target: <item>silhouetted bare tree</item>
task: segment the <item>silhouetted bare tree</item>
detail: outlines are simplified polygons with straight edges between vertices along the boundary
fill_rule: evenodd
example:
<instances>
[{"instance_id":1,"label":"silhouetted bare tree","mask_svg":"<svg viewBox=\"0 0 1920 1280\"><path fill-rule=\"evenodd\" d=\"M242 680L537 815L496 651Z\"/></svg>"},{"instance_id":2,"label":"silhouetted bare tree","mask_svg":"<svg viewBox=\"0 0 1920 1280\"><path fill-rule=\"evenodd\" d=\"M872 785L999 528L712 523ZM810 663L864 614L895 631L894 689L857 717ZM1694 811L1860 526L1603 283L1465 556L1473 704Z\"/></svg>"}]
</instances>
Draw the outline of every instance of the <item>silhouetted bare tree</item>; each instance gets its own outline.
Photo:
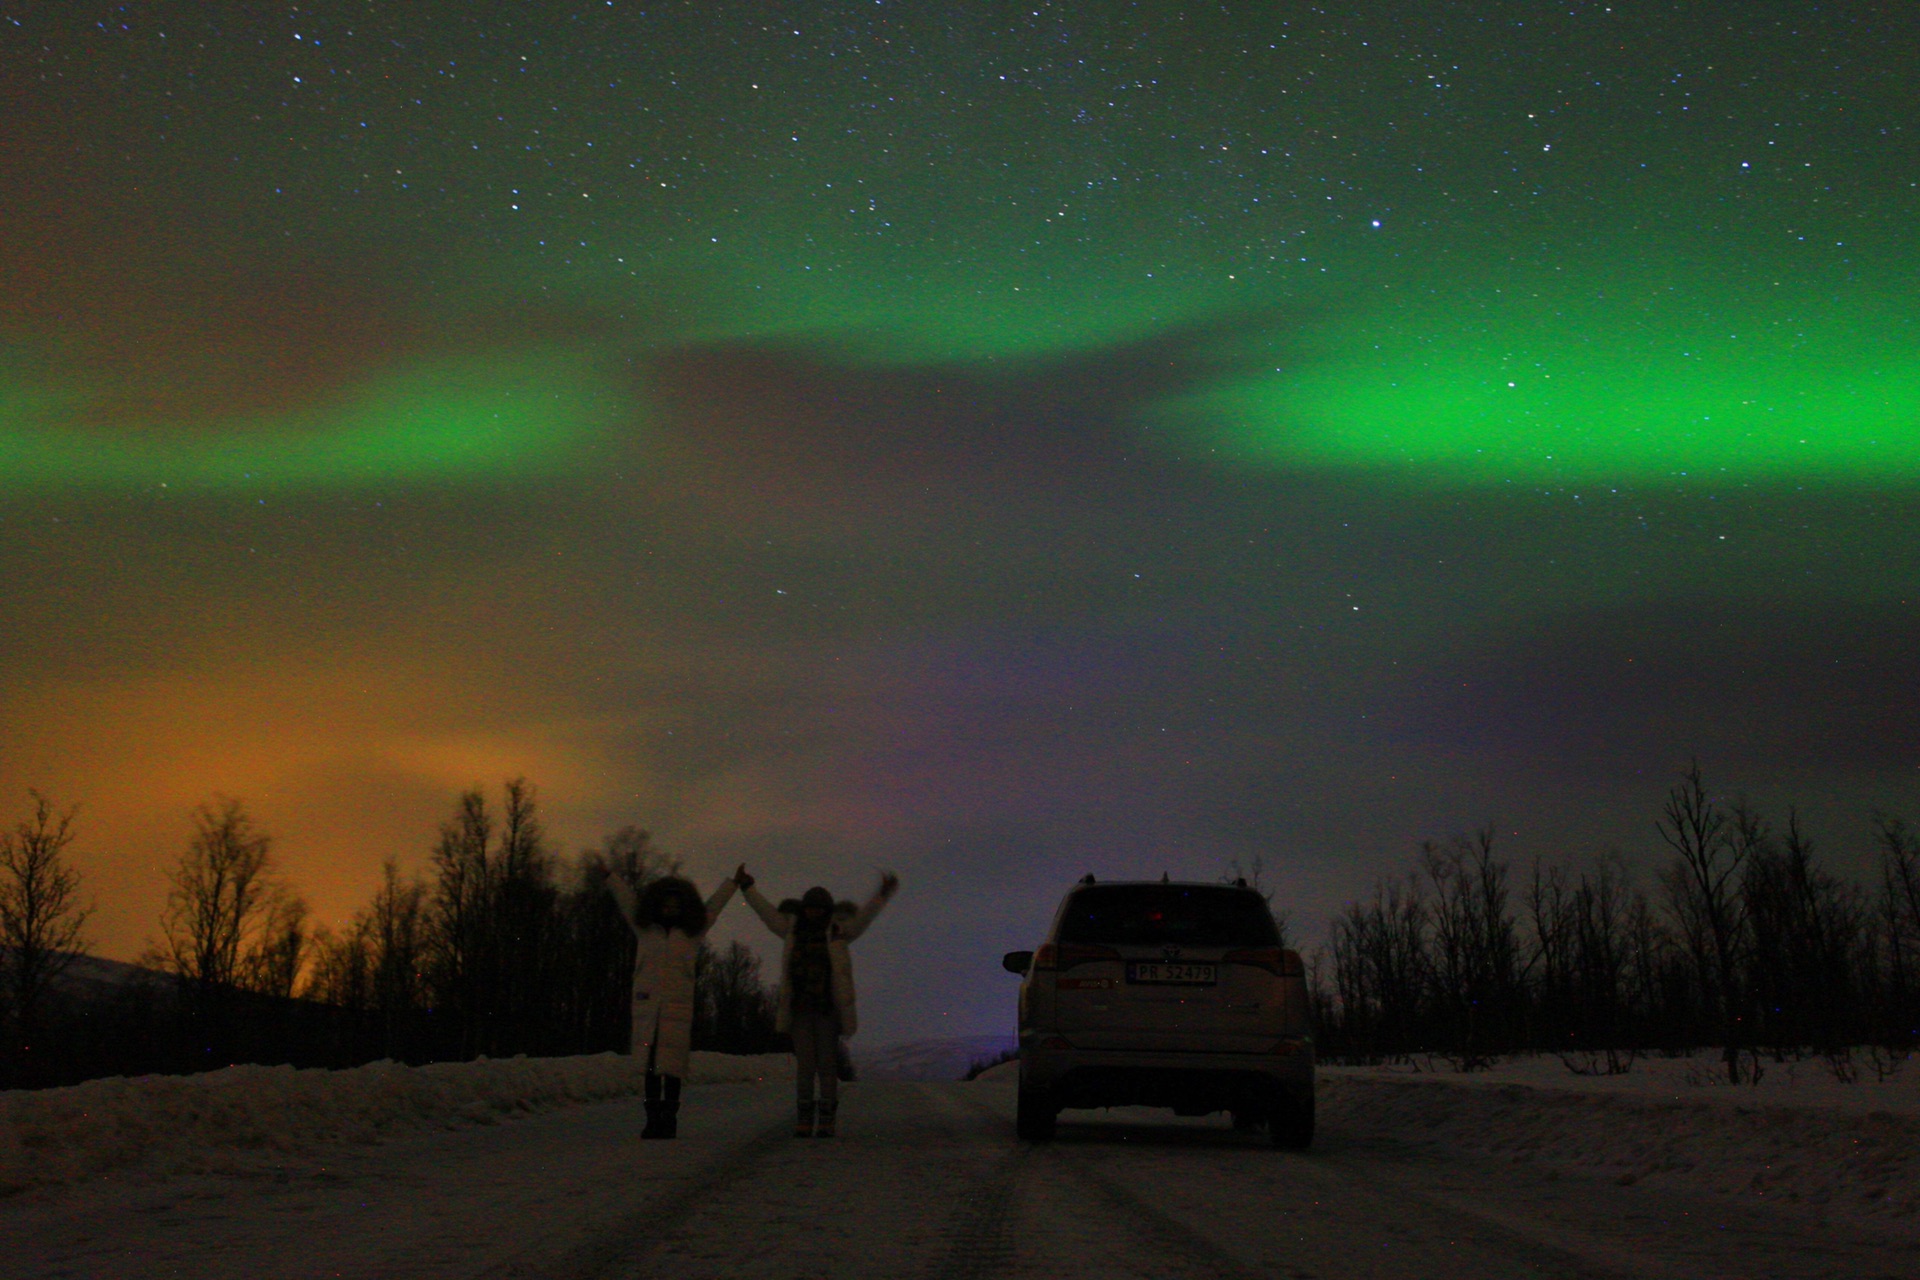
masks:
<instances>
[{"instance_id":1,"label":"silhouetted bare tree","mask_svg":"<svg viewBox=\"0 0 1920 1280\"><path fill-rule=\"evenodd\" d=\"M338 1007L356 1020L360 1041L379 1056L412 1061L431 1056L434 1041L425 1019L429 1003L426 887L419 879L404 878L391 857L383 865L381 882L370 905L356 914L342 935L316 938L312 979L307 988L307 997Z\"/></svg>"},{"instance_id":2,"label":"silhouetted bare tree","mask_svg":"<svg viewBox=\"0 0 1920 1280\"><path fill-rule=\"evenodd\" d=\"M312 941L313 960L305 997L356 1015L366 1015L373 1007L375 949L366 918L362 912L338 935L326 929L317 930Z\"/></svg>"},{"instance_id":3,"label":"silhouetted bare tree","mask_svg":"<svg viewBox=\"0 0 1920 1280\"><path fill-rule=\"evenodd\" d=\"M373 949L372 970L372 1002L382 1021L382 1039L387 1057L405 1057L412 1051L404 1033L426 1001L426 886L417 879L403 879L393 858L383 864L381 885L365 917L364 931Z\"/></svg>"},{"instance_id":4,"label":"silhouetted bare tree","mask_svg":"<svg viewBox=\"0 0 1920 1280\"><path fill-rule=\"evenodd\" d=\"M1364 1061L1430 1047L1428 1033L1432 961L1428 945L1428 908L1419 878L1377 881L1371 901L1352 904L1334 921L1331 942L1334 994L1343 1018L1342 1037L1352 1054Z\"/></svg>"},{"instance_id":5,"label":"silhouetted bare tree","mask_svg":"<svg viewBox=\"0 0 1920 1280\"><path fill-rule=\"evenodd\" d=\"M460 1031L462 1057L483 1052L496 1002L490 979L496 963L496 949L491 927L494 822L483 791L476 787L460 795L453 818L443 824L433 856L435 879L429 902L430 980L438 999Z\"/></svg>"},{"instance_id":6,"label":"silhouetted bare tree","mask_svg":"<svg viewBox=\"0 0 1920 1280\"><path fill-rule=\"evenodd\" d=\"M532 787L520 778L506 783L503 809L497 823L478 787L462 795L453 818L444 825L433 857L436 877L429 901L429 976L434 992L459 1027L464 1052L495 1055L550 1051L555 1023L550 1000L561 958L555 913L558 898Z\"/></svg>"},{"instance_id":7,"label":"silhouetted bare tree","mask_svg":"<svg viewBox=\"0 0 1920 1280\"><path fill-rule=\"evenodd\" d=\"M272 877L271 838L256 829L241 800L225 799L200 807L194 815L195 830L186 853L168 877L171 888L162 921L163 947L158 957L166 967L196 987L208 990L240 986L244 958L265 922L278 887Z\"/></svg>"},{"instance_id":8,"label":"silhouetted bare tree","mask_svg":"<svg viewBox=\"0 0 1920 1280\"><path fill-rule=\"evenodd\" d=\"M389 858L371 902L337 933L309 927L306 905L275 874L269 840L238 800L219 800L197 809L189 847L172 873L162 935L147 960L179 977L170 987L129 987L64 1023L58 1083L107 1072L198 1070L243 1060L339 1066L383 1056L417 1062L491 1055L601 1052L627 1045L633 939L604 885L615 874L638 887L679 867L637 827L624 828L572 861L548 853L532 786L514 779L495 810L478 787L460 796L433 849L431 882L407 878ZM773 1004L754 952L736 944L703 954L697 970L695 1047L753 1051L774 1048ZM73 895L78 881L56 856L70 843L72 814L58 815L42 800L36 820L3 837L7 859L28 852L33 918L70 925L68 932L41 932L43 950L72 949L85 914ZM21 1082L8 1059L0 1085ZM163 997L170 990L182 997L176 1011Z\"/></svg>"},{"instance_id":9,"label":"silhouetted bare tree","mask_svg":"<svg viewBox=\"0 0 1920 1280\"><path fill-rule=\"evenodd\" d=\"M249 990L284 999L292 998L311 957L311 937L308 927L308 907L303 899L287 890L276 888L269 895L259 933L243 959L240 984Z\"/></svg>"},{"instance_id":10,"label":"silhouetted bare tree","mask_svg":"<svg viewBox=\"0 0 1920 1280\"><path fill-rule=\"evenodd\" d=\"M1828 1055L1843 1052L1860 1032L1856 997L1862 968L1865 914L1858 890L1838 880L1818 864L1795 811L1789 809L1784 839L1755 843L1745 865L1741 894L1748 926L1746 971L1761 1034L1779 1061L1807 1044Z\"/></svg>"},{"instance_id":11,"label":"silhouetted bare tree","mask_svg":"<svg viewBox=\"0 0 1920 1280\"><path fill-rule=\"evenodd\" d=\"M1450 1038L1466 1070L1487 1064L1488 1055L1507 1050L1515 1040L1519 1018L1520 952L1516 924L1510 908L1507 865L1493 855L1496 831L1491 823L1471 836L1457 836L1445 846L1428 840L1422 847L1421 867L1432 887L1433 977L1455 1031Z\"/></svg>"},{"instance_id":12,"label":"silhouetted bare tree","mask_svg":"<svg viewBox=\"0 0 1920 1280\"><path fill-rule=\"evenodd\" d=\"M556 953L554 931L557 896L552 865L537 812L536 792L525 780L516 778L506 783L491 914L495 961L492 979L496 993L491 1053L553 1052L549 999L561 958Z\"/></svg>"},{"instance_id":13,"label":"silhouetted bare tree","mask_svg":"<svg viewBox=\"0 0 1920 1280\"><path fill-rule=\"evenodd\" d=\"M1873 895L1822 866L1797 812L1790 808L1780 833L1745 799L1723 806L1709 794L1696 763L1669 792L1658 821L1659 834L1676 856L1659 874L1667 908L1663 919L1617 853L1594 859L1578 870L1536 861L1524 895L1525 934L1508 911L1505 868L1493 854L1492 830L1422 846L1413 878L1377 881L1371 899L1351 903L1332 922L1326 957L1332 985L1317 989L1312 1003L1319 1042L1329 1056L1361 1061L1422 1052L1447 1054L1469 1067L1505 1047L1557 1050L1576 1071L1623 1071L1647 1050L1678 1052L1711 1044L1722 1052L1729 1081L1758 1078L1759 1064L1741 1054L1763 1046L1781 1058L1821 1053L1842 1081L1861 1071L1854 1049L1870 1045L1869 1065L1884 1077L1920 1037L1920 840L1899 817L1876 816L1881 872Z\"/></svg>"},{"instance_id":14,"label":"silhouetted bare tree","mask_svg":"<svg viewBox=\"0 0 1920 1280\"><path fill-rule=\"evenodd\" d=\"M1875 909L1885 988L1882 1006L1877 1012L1878 1039L1890 1048L1907 1049L1920 1037L1920 837L1899 817L1877 813L1875 823L1880 855L1880 881Z\"/></svg>"},{"instance_id":15,"label":"silhouetted bare tree","mask_svg":"<svg viewBox=\"0 0 1920 1280\"><path fill-rule=\"evenodd\" d=\"M1737 878L1742 864L1766 838L1765 824L1742 802L1731 814L1710 797L1696 761L1669 794L1655 828L1677 857L1662 876L1670 908L1693 959L1702 992L1715 1020L1730 1082L1739 1082L1743 1027L1738 966L1744 923Z\"/></svg>"},{"instance_id":16,"label":"silhouetted bare tree","mask_svg":"<svg viewBox=\"0 0 1920 1280\"><path fill-rule=\"evenodd\" d=\"M77 806L60 813L40 792L30 791L31 815L0 836L0 1000L0 1012L12 1012L14 1052L28 1055L39 1042L45 1008L54 985L82 951L84 927L92 908L80 902L80 874L65 863L65 853L73 841Z\"/></svg>"},{"instance_id":17,"label":"silhouetted bare tree","mask_svg":"<svg viewBox=\"0 0 1920 1280\"><path fill-rule=\"evenodd\" d=\"M1632 901L1623 864L1615 857L1597 859L1581 873L1571 901L1572 946L1570 1003L1573 1014L1569 1049L1585 1052L1589 1063L1604 1054L1606 1073L1617 1074L1626 1069L1639 1039L1629 1024L1632 949L1628 932Z\"/></svg>"},{"instance_id":18,"label":"silhouetted bare tree","mask_svg":"<svg viewBox=\"0 0 1920 1280\"><path fill-rule=\"evenodd\" d=\"M722 950L701 946L696 970L694 1038L699 1047L734 1053L761 1053L774 1051L776 1013L773 997L762 981L762 963L752 950L736 940Z\"/></svg>"}]
</instances>

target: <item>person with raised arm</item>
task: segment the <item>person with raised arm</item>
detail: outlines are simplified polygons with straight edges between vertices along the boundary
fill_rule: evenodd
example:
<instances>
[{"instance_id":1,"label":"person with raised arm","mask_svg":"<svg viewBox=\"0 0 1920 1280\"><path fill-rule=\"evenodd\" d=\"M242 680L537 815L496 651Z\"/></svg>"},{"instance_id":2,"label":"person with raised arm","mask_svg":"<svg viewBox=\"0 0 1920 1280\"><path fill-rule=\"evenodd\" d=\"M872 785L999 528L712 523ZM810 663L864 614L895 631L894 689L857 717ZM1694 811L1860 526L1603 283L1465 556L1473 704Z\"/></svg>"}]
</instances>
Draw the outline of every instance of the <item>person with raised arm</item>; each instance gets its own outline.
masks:
<instances>
[{"instance_id":1,"label":"person with raised arm","mask_svg":"<svg viewBox=\"0 0 1920 1280\"><path fill-rule=\"evenodd\" d=\"M637 938L631 990L631 1052L645 1065L645 1122L642 1139L675 1139L682 1083L687 1073L695 1002L695 974L701 939L730 900L737 882L727 878L704 903L692 882L674 874L648 881L639 893L617 873L606 881L623 917Z\"/></svg>"},{"instance_id":2,"label":"person with raised arm","mask_svg":"<svg viewBox=\"0 0 1920 1280\"><path fill-rule=\"evenodd\" d=\"M883 874L877 889L863 906L836 900L825 887L811 887L800 897L774 905L754 888L755 880L741 864L735 876L749 905L784 944L776 1028L791 1035L796 1067L797 1103L796 1137L831 1138L836 1134L839 1074L839 1037L853 1035L859 1026L849 944L865 931L898 889L899 879L890 872Z\"/></svg>"}]
</instances>

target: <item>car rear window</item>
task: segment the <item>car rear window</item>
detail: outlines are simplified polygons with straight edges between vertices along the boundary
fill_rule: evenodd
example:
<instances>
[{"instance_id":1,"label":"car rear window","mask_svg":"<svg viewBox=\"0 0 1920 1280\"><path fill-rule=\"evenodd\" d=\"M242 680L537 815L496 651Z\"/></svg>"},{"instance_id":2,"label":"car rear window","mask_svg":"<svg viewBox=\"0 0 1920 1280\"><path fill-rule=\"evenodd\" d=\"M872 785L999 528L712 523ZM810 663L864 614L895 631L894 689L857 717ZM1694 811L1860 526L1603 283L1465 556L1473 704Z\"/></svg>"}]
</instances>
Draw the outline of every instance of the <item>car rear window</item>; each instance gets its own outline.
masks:
<instances>
[{"instance_id":1,"label":"car rear window","mask_svg":"<svg viewBox=\"0 0 1920 1280\"><path fill-rule=\"evenodd\" d=\"M1115 945L1177 945L1251 947L1276 947L1280 939L1265 901L1255 892L1229 887L1162 885L1091 886L1073 893L1066 904L1057 933L1058 942Z\"/></svg>"}]
</instances>

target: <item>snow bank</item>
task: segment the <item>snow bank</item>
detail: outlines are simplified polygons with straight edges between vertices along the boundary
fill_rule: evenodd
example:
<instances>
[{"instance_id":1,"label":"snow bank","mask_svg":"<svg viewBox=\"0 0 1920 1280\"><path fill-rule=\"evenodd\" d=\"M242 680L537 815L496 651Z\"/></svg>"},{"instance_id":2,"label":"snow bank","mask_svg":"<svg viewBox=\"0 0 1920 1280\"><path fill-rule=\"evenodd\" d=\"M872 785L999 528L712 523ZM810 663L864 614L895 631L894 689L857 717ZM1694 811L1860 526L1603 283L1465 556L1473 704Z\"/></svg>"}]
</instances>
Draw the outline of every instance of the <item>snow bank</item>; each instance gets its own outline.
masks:
<instances>
[{"instance_id":1,"label":"snow bank","mask_svg":"<svg viewBox=\"0 0 1920 1280\"><path fill-rule=\"evenodd\" d=\"M630 1057L609 1053L591 1056L532 1058L409 1067L387 1061L340 1071L242 1065L199 1075L101 1079L61 1089L0 1092L0 1193L69 1181L132 1165L158 1172L231 1168L250 1155L287 1155L328 1143L365 1143L395 1133L490 1123L515 1115L631 1095L640 1090L643 1076ZM690 1077L693 1084L766 1079L792 1073L787 1055L747 1057L702 1052L693 1054Z\"/></svg>"},{"instance_id":2,"label":"snow bank","mask_svg":"<svg viewBox=\"0 0 1920 1280\"><path fill-rule=\"evenodd\" d=\"M1890 1074L1877 1080L1864 1052L1854 1055L1853 1082L1842 1082L1824 1057L1777 1063L1763 1055L1758 1062L1762 1073L1757 1083L1727 1084L1718 1052L1702 1052L1677 1058L1655 1057L1639 1058L1626 1073L1612 1076L1576 1074L1556 1055L1532 1055L1500 1060L1488 1069L1466 1074L1455 1073L1444 1059L1423 1060L1420 1068L1410 1064L1370 1068L1343 1068L1321 1064L1322 1073L1363 1078L1436 1078L1479 1088L1518 1084L1590 1094L1599 1093L1743 1107L1829 1108L1861 1115L1883 1111L1920 1118L1920 1059L1883 1061Z\"/></svg>"},{"instance_id":3,"label":"snow bank","mask_svg":"<svg viewBox=\"0 0 1920 1280\"><path fill-rule=\"evenodd\" d=\"M1524 1162L1591 1169L1624 1185L1669 1183L1722 1194L1813 1205L1851 1216L1912 1219L1920 1213L1920 1093L1911 1078L1874 1086L1785 1077L1777 1089L1707 1084L1712 1070L1688 1071L1687 1064L1643 1063L1627 1076L1575 1077L1551 1059L1516 1062L1470 1076L1322 1066L1319 1093L1324 1132L1416 1142Z\"/></svg>"}]
</instances>

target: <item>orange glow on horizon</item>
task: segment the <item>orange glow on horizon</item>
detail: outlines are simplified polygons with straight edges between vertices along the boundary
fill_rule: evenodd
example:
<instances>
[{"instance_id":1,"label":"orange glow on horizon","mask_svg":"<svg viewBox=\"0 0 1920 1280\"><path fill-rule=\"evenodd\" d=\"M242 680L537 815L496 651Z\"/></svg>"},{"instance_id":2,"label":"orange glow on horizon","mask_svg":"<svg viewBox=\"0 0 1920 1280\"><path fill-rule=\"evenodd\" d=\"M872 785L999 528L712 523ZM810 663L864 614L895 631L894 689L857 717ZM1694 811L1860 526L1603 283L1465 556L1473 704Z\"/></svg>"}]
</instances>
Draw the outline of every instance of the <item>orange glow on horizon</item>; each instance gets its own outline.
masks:
<instances>
[{"instance_id":1,"label":"orange glow on horizon","mask_svg":"<svg viewBox=\"0 0 1920 1280\"><path fill-rule=\"evenodd\" d=\"M583 719L541 719L500 703L476 704L467 691L489 684L441 667L437 678L403 658L387 666L323 667L264 662L243 670L58 680L20 690L5 711L0 776L19 780L0 800L0 817L13 821L30 786L81 810L72 858L99 906L89 931L95 952L131 959L156 935L167 870L186 846L193 808L217 795L240 798L273 840L278 868L314 910L318 922L338 926L364 903L389 855L410 869L424 866L438 825L462 789L524 775L542 791L544 817L556 848L569 852L599 836L571 816L618 791L608 753L598 748L612 726Z\"/></svg>"}]
</instances>

